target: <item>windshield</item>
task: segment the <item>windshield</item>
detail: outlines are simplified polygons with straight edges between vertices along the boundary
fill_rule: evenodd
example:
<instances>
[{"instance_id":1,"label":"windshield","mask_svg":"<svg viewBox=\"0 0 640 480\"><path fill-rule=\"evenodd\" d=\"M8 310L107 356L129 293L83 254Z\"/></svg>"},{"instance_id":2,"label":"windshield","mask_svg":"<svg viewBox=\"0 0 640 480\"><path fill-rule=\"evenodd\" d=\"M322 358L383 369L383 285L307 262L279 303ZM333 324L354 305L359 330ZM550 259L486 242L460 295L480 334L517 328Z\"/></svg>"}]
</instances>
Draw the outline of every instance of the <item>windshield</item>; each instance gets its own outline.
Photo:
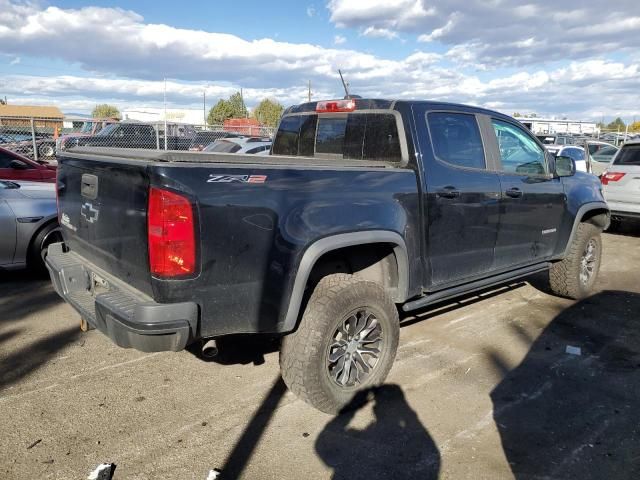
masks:
<instances>
[{"instance_id":1,"label":"windshield","mask_svg":"<svg viewBox=\"0 0 640 480\"><path fill-rule=\"evenodd\" d=\"M111 132L113 132L118 126L118 124L112 124L108 125L99 132L98 131L97 136L109 136Z\"/></svg>"},{"instance_id":2,"label":"windshield","mask_svg":"<svg viewBox=\"0 0 640 480\"><path fill-rule=\"evenodd\" d=\"M80 133L86 134L88 133L92 133L92 131L94 123L92 122L84 122L80 130Z\"/></svg>"},{"instance_id":3,"label":"windshield","mask_svg":"<svg viewBox=\"0 0 640 480\"><path fill-rule=\"evenodd\" d=\"M20 187L19 184L13 182L2 180L0 180L0 189L16 189Z\"/></svg>"}]
</instances>

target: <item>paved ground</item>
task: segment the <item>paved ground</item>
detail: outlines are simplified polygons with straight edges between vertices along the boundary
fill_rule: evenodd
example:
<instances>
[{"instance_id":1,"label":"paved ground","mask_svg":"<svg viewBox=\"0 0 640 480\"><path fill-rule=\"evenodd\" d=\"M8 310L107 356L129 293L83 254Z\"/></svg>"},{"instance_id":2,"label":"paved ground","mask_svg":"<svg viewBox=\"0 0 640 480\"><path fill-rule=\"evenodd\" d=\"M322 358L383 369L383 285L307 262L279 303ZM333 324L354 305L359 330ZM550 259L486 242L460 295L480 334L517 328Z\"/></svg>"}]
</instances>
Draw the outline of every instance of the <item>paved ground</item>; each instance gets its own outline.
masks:
<instances>
[{"instance_id":1,"label":"paved ground","mask_svg":"<svg viewBox=\"0 0 640 480\"><path fill-rule=\"evenodd\" d=\"M234 341L219 362L204 362L188 352L147 354L119 349L98 332L80 333L76 314L58 299L46 280L15 274L0 276L0 479L83 479L100 462L116 462L115 479L205 479L210 468L223 468L227 478L322 478L567 479L640 478L640 230L639 226L620 234L605 234L605 259L596 294L579 303L553 297L528 284L518 284L499 292L422 313L418 319L406 318L397 359L386 386L368 393L363 406L352 413L333 418L312 409L286 391L278 377L278 357L269 344L252 345ZM581 356L566 354L566 346L580 347Z\"/></svg>"}]
</instances>

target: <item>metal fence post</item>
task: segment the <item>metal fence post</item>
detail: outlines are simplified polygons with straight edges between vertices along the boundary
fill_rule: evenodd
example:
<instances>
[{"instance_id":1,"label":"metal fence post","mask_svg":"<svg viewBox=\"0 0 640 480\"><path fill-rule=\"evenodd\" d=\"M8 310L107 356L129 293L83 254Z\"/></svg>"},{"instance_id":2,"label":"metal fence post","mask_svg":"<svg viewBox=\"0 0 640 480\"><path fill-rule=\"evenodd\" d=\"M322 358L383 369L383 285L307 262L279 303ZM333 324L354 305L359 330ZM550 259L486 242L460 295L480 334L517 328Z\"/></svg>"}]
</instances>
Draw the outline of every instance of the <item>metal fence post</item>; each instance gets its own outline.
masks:
<instances>
[{"instance_id":1,"label":"metal fence post","mask_svg":"<svg viewBox=\"0 0 640 480\"><path fill-rule=\"evenodd\" d=\"M32 139L33 150L34 160L38 162L38 151L36 141L35 131L34 120L32 117L30 120Z\"/></svg>"},{"instance_id":2,"label":"metal fence post","mask_svg":"<svg viewBox=\"0 0 640 480\"><path fill-rule=\"evenodd\" d=\"M155 126L156 140L156 149L159 150L160 150L160 146L159 131L159 126L156 122Z\"/></svg>"}]
</instances>

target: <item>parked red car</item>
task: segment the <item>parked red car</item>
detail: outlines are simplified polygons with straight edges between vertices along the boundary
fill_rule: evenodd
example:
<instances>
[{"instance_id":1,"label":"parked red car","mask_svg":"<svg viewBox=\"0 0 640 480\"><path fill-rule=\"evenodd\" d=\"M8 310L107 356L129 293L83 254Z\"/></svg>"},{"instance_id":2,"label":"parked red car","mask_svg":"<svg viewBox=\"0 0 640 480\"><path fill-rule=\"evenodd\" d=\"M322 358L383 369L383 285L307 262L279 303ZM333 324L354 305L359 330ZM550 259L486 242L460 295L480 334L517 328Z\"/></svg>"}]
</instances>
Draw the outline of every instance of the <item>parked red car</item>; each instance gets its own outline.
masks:
<instances>
[{"instance_id":1,"label":"parked red car","mask_svg":"<svg viewBox=\"0 0 640 480\"><path fill-rule=\"evenodd\" d=\"M23 180L47 182L55 182L56 176L56 166L49 165L37 162L19 154L0 147L0 179L9 180Z\"/></svg>"}]
</instances>

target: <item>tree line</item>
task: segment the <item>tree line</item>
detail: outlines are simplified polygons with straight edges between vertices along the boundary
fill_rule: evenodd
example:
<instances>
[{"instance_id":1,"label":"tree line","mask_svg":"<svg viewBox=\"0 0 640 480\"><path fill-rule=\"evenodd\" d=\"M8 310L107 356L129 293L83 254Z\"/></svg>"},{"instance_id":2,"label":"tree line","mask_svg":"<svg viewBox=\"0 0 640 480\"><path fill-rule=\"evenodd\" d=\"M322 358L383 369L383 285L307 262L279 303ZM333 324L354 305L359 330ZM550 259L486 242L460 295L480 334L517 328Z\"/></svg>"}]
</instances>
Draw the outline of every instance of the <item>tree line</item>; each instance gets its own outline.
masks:
<instances>
[{"instance_id":1,"label":"tree line","mask_svg":"<svg viewBox=\"0 0 640 480\"><path fill-rule=\"evenodd\" d=\"M221 125L228 119L253 117L262 124L271 127L277 126L284 109L283 105L276 101L269 99L264 99L251 111L250 115L240 92L236 92L227 99L220 99L214 106L210 108L207 118L208 125ZM107 104L101 104L95 106L92 112L92 118L112 118L121 119L121 114L117 107Z\"/></svg>"}]
</instances>

